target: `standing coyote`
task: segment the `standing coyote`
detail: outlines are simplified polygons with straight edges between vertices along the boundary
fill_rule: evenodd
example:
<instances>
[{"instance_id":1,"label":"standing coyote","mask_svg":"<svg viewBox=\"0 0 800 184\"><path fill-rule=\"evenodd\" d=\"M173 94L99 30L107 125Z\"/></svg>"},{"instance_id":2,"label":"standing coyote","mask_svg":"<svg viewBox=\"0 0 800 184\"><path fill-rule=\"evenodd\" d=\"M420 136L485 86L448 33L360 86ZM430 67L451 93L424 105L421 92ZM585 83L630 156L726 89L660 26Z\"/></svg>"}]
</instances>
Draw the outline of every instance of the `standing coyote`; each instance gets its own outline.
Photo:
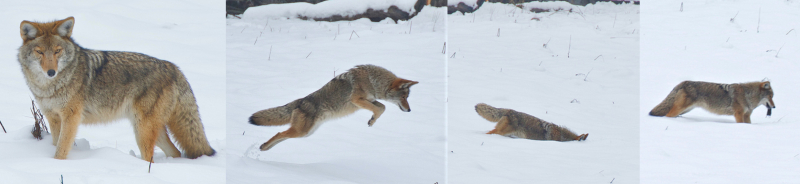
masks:
<instances>
[{"instance_id":1,"label":"standing coyote","mask_svg":"<svg viewBox=\"0 0 800 184\"><path fill-rule=\"evenodd\" d=\"M750 116L754 109L763 104L769 109L767 115L771 115L771 109L776 108L773 99L773 91L769 82L756 82L729 84L724 84L696 81L684 81L677 85L662 102L651 110L649 115L654 116L661 116L674 117L688 112L695 107L701 107L713 113L721 115L734 115L735 119L737 123L751 123Z\"/></svg>"},{"instance_id":2,"label":"standing coyote","mask_svg":"<svg viewBox=\"0 0 800 184\"><path fill-rule=\"evenodd\" d=\"M419 82L399 78L389 71L381 67L372 65L359 65L337 76L321 88L305 97L293 101L285 105L255 112L249 119L250 124L265 126L274 126L291 124L290 128L273 136L270 140L260 146L261 151L268 150L277 144L289 138L305 137L311 135L324 121L341 117L351 114L360 109L366 109L372 111L374 116L367 123L371 127L384 111L386 106L376 100L380 99L397 104L403 112L411 112L407 99L410 92L410 87Z\"/></svg>"},{"instance_id":3,"label":"standing coyote","mask_svg":"<svg viewBox=\"0 0 800 184\"><path fill-rule=\"evenodd\" d=\"M476 112L485 119L491 122L497 122L495 129L488 132L485 134L497 134L505 136L537 140L573 141L581 141L586 140L588 134L577 135L566 128L562 127L540 119L528 114L516 111L512 109L496 108L484 103L480 103L475 106Z\"/></svg>"},{"instance_id":4,"label":"standing coyote","mask_svg":"<svg viewBox=\"0 0 800 184\"><path fill-rule=\"evenodd\" d=\"M167 133L168 128L188 158L195 158L205 155L213 156L215 152L210 146L206 138L193 93L185 77L174 64L139 53L93 50L82 48L71 37L75 20L72 16L62 20L44 23L25 21L21 21L20 30L23 43L19 49L18 60L27 83L49 124L52 132L53 144L57 147L55 159L66 159L71 148L80 124L96 124L109 122L121 118L127 118L131 120L142 160L151 161L156 144L169 157L180 157L181 153L171 141Z\"/></svg>"}]
</instances>

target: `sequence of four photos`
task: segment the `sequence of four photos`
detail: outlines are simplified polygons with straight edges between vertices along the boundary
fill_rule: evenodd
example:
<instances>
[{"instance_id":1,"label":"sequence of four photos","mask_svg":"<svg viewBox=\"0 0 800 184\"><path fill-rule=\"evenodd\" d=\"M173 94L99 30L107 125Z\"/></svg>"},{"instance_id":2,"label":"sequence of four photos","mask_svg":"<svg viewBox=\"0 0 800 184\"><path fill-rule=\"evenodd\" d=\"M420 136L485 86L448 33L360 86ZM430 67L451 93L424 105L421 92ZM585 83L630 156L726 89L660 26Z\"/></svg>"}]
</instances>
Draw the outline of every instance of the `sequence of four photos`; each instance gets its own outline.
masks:
<instances>
[{"instance_id":1,"label":"sequence of four photos","mask_svg":"<svg viewBox=\"0 0 800 184\"><path fill-rule=\"evenodd\" d=\"M800 140L791 136L800 131L800 96L800 88L794 84L800 77L800 0L762 1L757 0L657 1L575 0L562 1L500 0L266 0L188 1L36 1L3 2L0 57L6 61L0 69L0 126L0 176L4 183L429 183L800 183Z\"/></svg>"}]
</instances>

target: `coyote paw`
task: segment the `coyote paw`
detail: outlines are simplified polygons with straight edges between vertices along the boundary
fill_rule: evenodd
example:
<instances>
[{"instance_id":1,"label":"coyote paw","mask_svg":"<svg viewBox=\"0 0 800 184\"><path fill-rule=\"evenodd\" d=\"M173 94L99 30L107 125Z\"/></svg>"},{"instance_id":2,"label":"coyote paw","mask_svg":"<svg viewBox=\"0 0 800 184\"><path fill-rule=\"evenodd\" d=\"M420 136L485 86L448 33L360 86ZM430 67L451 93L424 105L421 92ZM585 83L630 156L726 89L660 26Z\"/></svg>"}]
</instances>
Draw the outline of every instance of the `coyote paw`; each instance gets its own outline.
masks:
<instances>
[{"instance_id":1,"label":"coyote paw","mask_svg":"<svg viewBox=\"0 0 800 184\"><path fill-rule=\"evenodd\" d=\"M261 152L262 151L266 151L270 149L269 145L267 143L269 142L267 142L263 143L260 147Z\"/></svg>"},{"instance_id":2,"label":"coyote paw","mask_svg":"<svg viewBox=\"0 0 800 184\"><path fill-rule=\"evenodd\" d=\"M370 127L375 123L375 119L373 116L368 122L368 126Z\"/></svg>"}]
</instances>

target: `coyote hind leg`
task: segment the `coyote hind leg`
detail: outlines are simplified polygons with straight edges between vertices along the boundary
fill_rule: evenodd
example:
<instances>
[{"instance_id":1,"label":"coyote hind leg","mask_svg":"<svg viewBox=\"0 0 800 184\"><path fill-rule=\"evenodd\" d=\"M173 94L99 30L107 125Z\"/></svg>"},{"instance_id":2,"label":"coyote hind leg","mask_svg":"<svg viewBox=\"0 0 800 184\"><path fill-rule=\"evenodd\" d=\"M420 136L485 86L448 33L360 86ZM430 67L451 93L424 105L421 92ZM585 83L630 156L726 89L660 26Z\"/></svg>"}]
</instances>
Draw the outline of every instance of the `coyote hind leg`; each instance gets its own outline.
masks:
<instances>
[{"instance_id":1,"label":"coyote hind leg","mask_svg":"<svg viewBox=\"0 0 800 184\"><path fill-rule=\"evenodd\" d=\"M269 140L260 146L261 151L266 151L270 149L279 143L287 139L292 138L303 137L309 134L310 131L316 122L310 117L308 117L298 109L294 109L292 113L291 120L291 127L287 130L279 133L274 136Z\"/></svg>"},{"instance_id":2,"label":"coyote hind leg","mask_svg":"<svg viewBox=\"0 0 800 184\"><path fill-rule=\"evenodd\" d=\"M180 152L169 138L168 133L166 127L165 127L161 130L160 131L159 136L156 141L156 146L157 146L169 157L174 157L176 158L181 156Z\"/></svg>"},{"instance_id":3,"label":"coyote hind leg","mask_svg":"<svg viewBox=\"0 0 800 184\"><path fill-rule=\"evenodd\" d=\"M495 127L496 128L486 133L487 134L496 134L505 136L507 134L512 132L511 128L507 125L509 124L507 116L504 116L500 118Z\"/></svg>"}]
</instances>

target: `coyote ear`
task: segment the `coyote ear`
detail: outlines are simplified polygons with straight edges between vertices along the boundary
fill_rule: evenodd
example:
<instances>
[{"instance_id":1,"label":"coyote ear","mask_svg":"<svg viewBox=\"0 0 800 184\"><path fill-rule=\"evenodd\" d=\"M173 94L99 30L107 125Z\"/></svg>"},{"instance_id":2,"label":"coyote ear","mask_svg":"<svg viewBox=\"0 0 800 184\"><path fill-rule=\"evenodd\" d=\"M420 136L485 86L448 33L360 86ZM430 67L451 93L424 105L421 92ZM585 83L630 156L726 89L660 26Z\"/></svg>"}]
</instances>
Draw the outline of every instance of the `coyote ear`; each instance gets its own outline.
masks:
<instances>
[{"instance_id":1,"label":"coyote ear","mask_svg":"<svg viewBox=\"0 0 800 184\"><path fill-rule=\"evenodd\" d=\"M419 83L415 81L412 81L400 78L398 78L394 80L390 86L390 89L406 89L413 85Z\"/></svg>"},{"instance_id":2,"label":"coyote ear","mask_svg":"<svg viewBox=\"0 0 800 184\"><path fill-rule=\"evenodd\" d=\"M768 82L763 82L762 84L762 88L766 89L770 89L770 83Z\"/></svg>"},{"instance_id":3,"label":"coyote ear","mask_svg":"<svg viewBox=\"0 0 800 184\"><path fill-rule=\"evenodd\" d=\"M405 83L400 87L405 88L409 88L414 85L420 83L416 81L409 81Z\"/></svg>"},{"instance_id":4,"label":"coyote ear","mask_svg":"<svg viewBox=\"0 0 800 184\"><path fill-rule=\"evenodd\" d=\"M57 31L60 36L65 37L71 37L71 35L74 23L74 19L73 17L69 17L65 19L58 22L57 25Z\"/></svg>"},{"instance_id":5,"label":"coyote ear","mask_svg":"<svg viewBox=\"0 0 800 184\"><path fill-rule=\"evenodd\" d=\"M28 21L22 21L21 25L20 26L20 30L21 36L24 42L25 41L30 39L34 39L39 31L34 25L33 27L33 23Z\"/></svg>"}]
</instances>

